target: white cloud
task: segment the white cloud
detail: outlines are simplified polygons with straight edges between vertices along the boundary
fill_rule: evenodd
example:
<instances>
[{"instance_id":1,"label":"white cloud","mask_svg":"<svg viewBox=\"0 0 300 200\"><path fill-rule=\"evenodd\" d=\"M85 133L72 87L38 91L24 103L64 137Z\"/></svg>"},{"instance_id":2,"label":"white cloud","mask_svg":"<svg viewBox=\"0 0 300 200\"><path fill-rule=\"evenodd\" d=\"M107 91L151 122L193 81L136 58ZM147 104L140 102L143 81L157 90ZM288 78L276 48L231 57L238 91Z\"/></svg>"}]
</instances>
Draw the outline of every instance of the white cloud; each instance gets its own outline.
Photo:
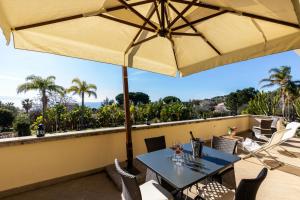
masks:
<instances>
[{"instance_id":1,"label":"white cloud","mask_svg":"<svg viewBox=\"0 0 300 200\"><path fill-rule=\"evenodd\" d=\"M4 103L6 103L10 102L14 103L15 106L20 107L21 107L21 102L23 99L23 98L15 96L0 96L0 101Z\"/></svg>"}]
</instances>

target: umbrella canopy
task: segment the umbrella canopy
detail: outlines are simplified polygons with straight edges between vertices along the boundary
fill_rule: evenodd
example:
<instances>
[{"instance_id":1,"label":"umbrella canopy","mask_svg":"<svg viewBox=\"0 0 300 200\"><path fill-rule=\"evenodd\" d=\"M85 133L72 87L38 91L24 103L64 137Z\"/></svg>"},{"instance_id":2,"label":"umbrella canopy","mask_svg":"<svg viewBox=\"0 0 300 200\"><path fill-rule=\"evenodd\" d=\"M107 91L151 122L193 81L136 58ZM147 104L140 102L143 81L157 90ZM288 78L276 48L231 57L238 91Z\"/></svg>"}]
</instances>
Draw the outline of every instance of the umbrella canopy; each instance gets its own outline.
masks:
<instances>
[{"instance_id":1,"label":"umbrella canopy","mask_svg":"<svg viewBox=\"0 0 300 200\"><path fill-rule=\"evenodd\" d=\"M300 13L299 0L225 0L219 1L209 0L77 0L0 0L0 25L9 43L12 31L16 48L62 55L132 67L148 71L174 76L179 72L180 76L184 76L226 64L275 53L300 48L300 38L299 25Z\"/></svg>"},{"instance_id":2,"label":"umbrella canopy","mask_svg":"<svg viewBox=\"0 0 300 200\"><path fill-rule=\"evenodd\" d=\"M209 69L222 65L270 54L300 48L300 34L299 30L300 14L299 0L224 0L220 1L212 0L62 0L0 0L0 24L8 44L12 33L15 47L21 49L43 52L109 63L123 66L124 104L128 169L132 169L133 156L128 92L127 67L132 67L144 70L172 76L179 74L183 76Z\"/></svg>"}]
</instances>

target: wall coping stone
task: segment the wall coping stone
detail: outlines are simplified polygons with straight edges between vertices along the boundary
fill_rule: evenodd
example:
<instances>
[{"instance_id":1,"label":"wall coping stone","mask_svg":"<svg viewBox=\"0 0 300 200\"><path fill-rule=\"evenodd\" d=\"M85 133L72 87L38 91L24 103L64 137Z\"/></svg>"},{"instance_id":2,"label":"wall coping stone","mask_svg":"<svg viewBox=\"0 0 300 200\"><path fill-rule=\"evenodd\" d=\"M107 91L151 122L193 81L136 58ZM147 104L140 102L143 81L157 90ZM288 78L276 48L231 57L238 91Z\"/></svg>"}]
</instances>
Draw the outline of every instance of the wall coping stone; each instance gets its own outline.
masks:
<instances>
[{"instance_id":1,"label":"wall coping stone","mask_svg":"<svg viewBox=\"0 0 300 200\"><path fill-rule=\"evenodd\" d=\"M124 126L120 127L115 127L95 129L92 129L80 131L73 131L61 133L57 133L47 134L43 137L29 136L23 137L19 137L0 139L0 148L3 147L18 145L29 144L50 141L55 141L65 139L79 138L81 137L96 136L100 135L118 133L125 132ZM199 123L211 122L215 121L231 119L236 118L242 118L252 116L250 115L238 115L236 116L230 116L213 118L201 119L189 120L179 121L167 122L155 123L148 125L134 125L132 128L133 135L135 131L140 130L158 128L190 124Z\"/></svg>"}]
</instances>

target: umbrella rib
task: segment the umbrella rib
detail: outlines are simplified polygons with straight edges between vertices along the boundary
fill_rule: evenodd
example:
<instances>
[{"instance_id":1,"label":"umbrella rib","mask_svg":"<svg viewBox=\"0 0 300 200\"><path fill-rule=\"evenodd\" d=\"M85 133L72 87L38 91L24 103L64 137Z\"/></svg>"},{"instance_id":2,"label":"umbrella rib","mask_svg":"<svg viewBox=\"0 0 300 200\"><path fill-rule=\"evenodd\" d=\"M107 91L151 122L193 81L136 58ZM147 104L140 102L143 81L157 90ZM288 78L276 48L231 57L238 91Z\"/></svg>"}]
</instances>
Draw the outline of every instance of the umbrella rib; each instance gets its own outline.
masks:
<instances>
[{"instance_id":1,"label":"umbrella rib","mask_svg":"<svg viewBox=\"0 0 300 200\"><path fill-rule=\"evenodd\" d=\"M253 14L244 12L238 13L240 12L232 11L228 11L234 14L241 15L246 17L253 18L261 20L270 22L275 23L281 25L283 25L299 29L300 28L299 24L296 24L280 20L270 18L266 17Z\"/></svg>"},{"instance_id":2,"label":"umbrella rib","mask_svg":"<svg viewBox=\"0 0 300 200\"><path fill-rule=\"evenodd\" d=\"M202 34L200 33L194 33L180 32L171 32L171 35L184 36L202 36Z\"/></svg>"},{"instance_id":3,"label":"umbrella rib","mask_svg":"<svg viewBox=\"0 0 300 200\"><path fill-rule=\"evenodd\" d=\"M253 18L270 22L292 27L300 29L298 28L300 28L299 24L292 23L290 22L284 21L277 19L267 17L254 14L246 12L239 11L231 9L224 7L214 5L206 3L201 2L197 3L198 2L193 2L192 5L195 6L201 7L213 10L221 10L225 11L242 16ZM169 0L171 1L179 3L186 4L190 5L191 3L190 1L180 0Z\"/></svg>"},{"instance_id":4,"label":"umbrella rib","mask_svg":"<svg viewBox=\"0 0 300 200\"><path fill-rule=\"evenodd\" d=\"M207 38L194 27L184 16L181 16L181 17L185 23L189 25L193 30L194 32L199 34L199 35L213 50L219 55L221 55L220 51L213 45L212 46L211 42L209 42ZM179 11L170 3L169 2L169 7L175 12L178 14L179 14Z\"/></svg>"},{"instance_id":5,"label":"umbrella rib","mask_svg":"<svg viewBox=\"0 0 300 200\"><path fill-rule=\"evenodd\" d=\"M227 11L222 11L217 13L201 18L190 22L190 24L185 24L172 28L172 30L177 30L190 26L191 23L191 25L195 24L205 21L212 18L216 17L225 13L227 13Z\"/></svg>"},{"instance_id":6,"label":"umbrella rib","mask_svg":"<svg viewBox=\"0 0 300 200\"><path fill-rule=\"evenodd\" d=\"M96 16L102 13L114 11L126 8L125 6L118 6L110 8L109 8L105 10L101 11L101 13L97 12L93 12L96 14L81 14L65 17L58 19L51 20L37 23L21 26L13 28L11 29L17 31L27 29L34 28L47 25L63 22L77 19L87 17ZM148 3L155 2L155 0L145 0L145 1L128 4L128 5L132 7L142 5Z\"/></svg>"},{"instance_id":7,"label":"umbrella rib","mask_svg":"<svg viewBox=\"0 0 300 200\"><path fill-rule=\"evenodd\" d=\"M148 41L153 39L157 37L157 34L152 36L137 42L132 44L130 48L141 44Z\"/></svg>"},{"instance_id":8,"label":"umbrella rib","mask_svg":"<svg viewBox=\"0 0 300 200\"><path fill-rule=\"evenodd\" d=\"M300 26L300 4L299 0L291 0L293 5L294 10L297 17L298 23Z\"/></svg>"},{"instance_id":9,"label":"umbrella rib","mask_svg":"<svg viewBox=\"0 0 300 200\"><path fill-rule=\"evenodd\" d=\"M138 28L152 32L156 32L156 30L152 29L142 25L137 25L139 24L132 23L128 21L123 20L116 18L106 15L102 14L100 14L96 16L102 17L113 21L114 21L124 24L137 28Z\"/></svg>"},{"instance_id":10,"label":"umbrella rib","mask_svg":"<svg viewBox=\"0 0 300 200\"><path fill-rule=\"evenodd\" d=\"M257 22L253 19L251 19L253 23L259 32L261 33L264 40L265 46L267 42L267 38L263 31Z\"/></svg>"},{"instance_id":11,"label":"umbrella rib","mask_svg":"<svg viewBox=\"0 0 300 200\"><path fill-rule=\"evenodd\" d=\"M137 40L143 29L139 29L138 33L136 34L134 38L131 42L127 48L125 52L126 55L128 52L132 47L135 41Z\"/></svg>"},{"instance_id":12,"label":"umbrella rib","mask_svg":"<svg viewBox=\"0 0 300 200\"><path fill-rule=\"evenodd\" d=\"M175 43L171 35L167 38L170 40L170 41L172 45L172 49L175 61L178 72L179 70L178 61L175 48Z\"/></svg>"},{"instance_id":13,"label":"umbrella rib","mask_svg":"<svg viewBox=\"0 0 300 200\"><path fill-rule=\"evenodd\" d=\"M77 15L66 17L59 19L52 20L44 22L37 23L28 25L21 26L13 28L13 30L19 31L20 30L28 29L38 27L47 25L52 24L58 23L61 22L68 21L84 17L84 15L82 14L78 15Z\"/></svg>"},{"instance_id":14,"label":"umbrella rib","mask_svg":"<svg viewBox=\"0 0 300 200\"><path fill-rule=\"evenodd\" d=\"M155 11L160 25L160 27L162 27L162 23L161 20L158 9L158 5L156 1L154 3L155 7Z\"/></svg>"},{"instance_id":15,"label":"umbrella rib","mask_svg":"<svg viewBox=\"0 0 300 200\"><path fill-rule=\"evenodd\" d=\"M127 53L133 46L133 45L138 38L141 33L143 29L144 26L145 28L147 24L150 20L154 13L156 9L156 5L157 5L155 1L154 3L155 8L154 6L154 8L149 15L147 19L148 20L144 22L144 23L138 32L135 36L131 43L130 44L127 48L125 52L126 55Z\"/></svg>"},{"instance_id":16,"label":"umbrella rib","mask_svg":"<svg viewBox=\"0 0 300 200\"><path fill-rule=\"evenodd\" d=\"M183 9L181 13L177 15L175 19L172 21L171 22L169 26L168 27L169 29L173 26L176 21L178 21L178 19L186 13L193 5L193 4L197 2L197 0L192 0L194 1L188 2L188 5Z\"/></svg>"},{"instance_id":17,"label":"umbrella rib","mask_svg":"<svg viewBox=\"0 0 300 200\"><path fill-rule=\"evenodd\" d=\"M135 9L131 6L126 1L122 0L118 0L118 1L128 8L130 10L145 22L147 21L147 18L146 18ZM149 20L147 23L153 27L155 29L157 29L157 26L155 25Z\"/></svg>"},{"instance_id":18,"label":"umbrella rib","mask_svg":"<svg viewBox=\"0 0 300 200\"><path fill-rule=\"evenodd\" d=\"M119 10L127 8L125 5L119 5L121 6L117 6L109 8L108 8L104 11L109 12L110 12ZM156 2L156 0L144 0L146 1L137 2L129 4L131 6L137 6L142 5L153 2Z\"/></svg>"},{"instance_id":19,"label":"umbrella rib","mask_svg":"<svg viewBox=\"0 0 300 200\"><path fill-rule=\"evenodd\" d=\"M166 9L166 14L165 12L166 15L166 19L168 27L170 24L170 17L169 19L170 15L170 11L169 6L167 8L169 9Z\"/></svg>"}]
</instances>

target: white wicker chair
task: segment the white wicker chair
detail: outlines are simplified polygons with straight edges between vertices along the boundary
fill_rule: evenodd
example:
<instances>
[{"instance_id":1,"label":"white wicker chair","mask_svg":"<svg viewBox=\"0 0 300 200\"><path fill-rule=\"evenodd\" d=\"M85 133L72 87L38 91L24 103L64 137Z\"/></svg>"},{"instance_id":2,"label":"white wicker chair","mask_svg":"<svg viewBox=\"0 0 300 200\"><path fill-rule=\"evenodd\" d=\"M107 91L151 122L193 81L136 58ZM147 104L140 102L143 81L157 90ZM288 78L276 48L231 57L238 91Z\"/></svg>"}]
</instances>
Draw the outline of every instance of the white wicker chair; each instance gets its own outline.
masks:
<instances>
[{"instance_id":1,"label":"white wicker chair","mask_svg":"<svg viewBox=\"0 0 300 200\"><path fill-rule=\"evenodd\" d=\"M139 186L137 183L136 178L135 176L130 174L126 172L121 168L117 159L115 159L115 166L118 173L120 174L122 182L122 195L121 193L122 200L173 200L173 196L166 190L155 181L151 180Z\"/></svg>"}]
</instances>

